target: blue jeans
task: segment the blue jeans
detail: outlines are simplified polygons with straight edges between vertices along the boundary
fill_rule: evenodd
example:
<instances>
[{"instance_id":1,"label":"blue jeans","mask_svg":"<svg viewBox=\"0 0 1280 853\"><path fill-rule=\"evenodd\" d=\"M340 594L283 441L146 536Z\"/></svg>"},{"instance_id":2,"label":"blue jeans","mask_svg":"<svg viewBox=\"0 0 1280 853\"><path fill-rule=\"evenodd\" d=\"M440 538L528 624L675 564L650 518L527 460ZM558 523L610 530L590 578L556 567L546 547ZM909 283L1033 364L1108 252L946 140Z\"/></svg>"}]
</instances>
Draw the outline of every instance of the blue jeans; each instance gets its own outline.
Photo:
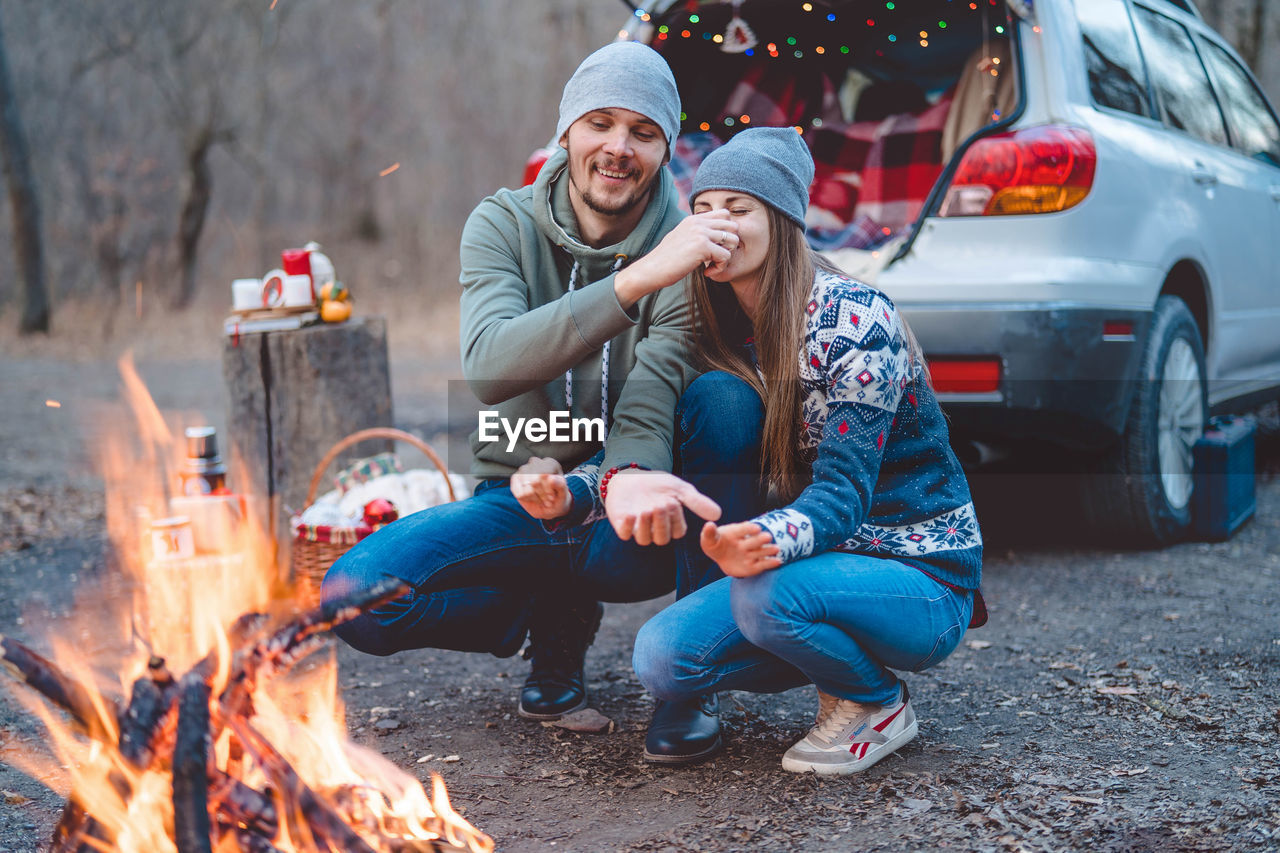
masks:
<instances>
[{"instance_id":1,"label":"blue jeans","mask_svg":"<svg viewBox=\"0 0 1280 853\"><path fill-rule=\"evenodd\" d=\"M393 576L413 586L413 592L339 626L334 633L361 652L379 655L426 647L511 655L523 644L534 599L590 600L631 603L664 595L675 586L683 593L724 575L702 554L697 541L702 522L697 518L684 538L665 546L641 546L619 539L606 519L550 533L518 505L505 480L483 482L471 498L418 512L394 522L358 543L330 568L321 587L325 602ZM721 505L726 520L750 518L764 509L757 480L762 404L749 385L725 373L708 373L693 381L682 397L676 415L676 472Z\"/></svg>"},{"instance_id":2,"label":"blue jeans","mask_svg":"<svg viewBox=\"0 0 1280 853\"><path fill-rule=\"evenodd\" d=\"M933 666L955 650L969 623L974 594L952 590L915 568L889 559L829 551L745 579L725 578L695 592L661 611L642 627L636 639L633 666L642 683L656 698L673 700L720 690L778 692L814 682L822 692L859 702L885 704L896 700L899 682L890 668L915 672Z\"/></svg>"}]
</instances>

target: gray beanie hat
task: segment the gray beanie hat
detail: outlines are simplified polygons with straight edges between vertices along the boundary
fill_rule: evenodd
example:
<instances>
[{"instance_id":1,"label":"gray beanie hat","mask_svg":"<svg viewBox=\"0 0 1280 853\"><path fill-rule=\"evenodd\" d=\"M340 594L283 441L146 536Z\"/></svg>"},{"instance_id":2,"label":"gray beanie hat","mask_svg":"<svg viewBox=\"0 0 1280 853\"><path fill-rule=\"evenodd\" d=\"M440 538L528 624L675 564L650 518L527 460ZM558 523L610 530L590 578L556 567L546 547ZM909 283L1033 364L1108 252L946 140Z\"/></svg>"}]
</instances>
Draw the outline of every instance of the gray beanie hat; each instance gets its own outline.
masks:
<instances>
[{"instance_id":1,"label":"gray beanie hat","mask_svg":"<svg viewBox=\"0 0 1280 853\"><path fill-rule=\"evenodd\" d=\"M597 109L622 108L637 112L655 122L665 135L668 147L673 146L680 127L680 101L675 79L667 62L653 49L637 42L614 42L594 52L583 61L565 86L561 100L555 138L561 140L571 124L587 113Z\"/></svg>"},{"instance_id":2,"label":"gray beanie hat","mask_svg":"<svg viewBox=\"0 0 1280 853\"><path fill-rule=\"evenodd\" d=\"M705 190L734 190L747 193L770 205L804 229L809 193L815 170L813 158L807 146L793 127L756 127L739 132L725 145L712 151L702 162L694 177L690 200Z\"/></svg>"}]
</instances>

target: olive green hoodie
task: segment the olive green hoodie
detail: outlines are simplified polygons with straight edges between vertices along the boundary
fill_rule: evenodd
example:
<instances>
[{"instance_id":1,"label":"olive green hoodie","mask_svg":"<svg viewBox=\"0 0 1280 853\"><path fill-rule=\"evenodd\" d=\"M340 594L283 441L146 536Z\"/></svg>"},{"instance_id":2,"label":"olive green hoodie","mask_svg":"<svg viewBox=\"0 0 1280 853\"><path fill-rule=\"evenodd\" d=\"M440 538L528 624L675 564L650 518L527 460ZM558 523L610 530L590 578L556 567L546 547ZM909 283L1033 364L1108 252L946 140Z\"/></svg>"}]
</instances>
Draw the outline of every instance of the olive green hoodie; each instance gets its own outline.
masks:
<instances>
[{"instance_id":1,"label":"olive green hoodie","mask_svg":"<svg viewBox=\"0 0 1280 853\"><path fill-rule=\"evenodd\" d=\"M654 470L671 470L675 406L693 375L686 348L690 317L682 284L646 296L625 312L614 292L614 270L651 250L683 217L669 169L661 168L640 223L622 242L596 250L580 241L569 195L566 152L557 148L532 186L501 190L481 202L464 226L461 244L461 345L464 376L486 410L494 410L513 427L519 418L546 418L553 410L570 411L573 418L601 417L601 364L603 344L609 340L609 436L604 468L633 462ZM568 470L599 451L599 440L530 441L522 436L508 453L508 434L499 426L497 441L480 442L478 428L471 436L474 477L505 477L532 455L554 457ZM573 407L566 406L566 371L573 370ZM569 282L576 262L578 269L572 289Z\"/></svg>"}]
</instances>

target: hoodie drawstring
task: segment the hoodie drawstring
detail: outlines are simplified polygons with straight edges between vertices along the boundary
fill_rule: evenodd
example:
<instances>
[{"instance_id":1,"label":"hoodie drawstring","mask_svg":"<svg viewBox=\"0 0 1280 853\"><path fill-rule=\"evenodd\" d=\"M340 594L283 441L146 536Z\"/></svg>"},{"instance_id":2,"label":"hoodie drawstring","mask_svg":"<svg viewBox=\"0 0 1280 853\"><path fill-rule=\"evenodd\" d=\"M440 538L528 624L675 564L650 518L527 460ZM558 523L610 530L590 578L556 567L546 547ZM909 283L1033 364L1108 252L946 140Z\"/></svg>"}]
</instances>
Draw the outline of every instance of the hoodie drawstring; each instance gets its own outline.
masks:
<instances>
[{"instance_id":1,"label":"hoodie drawstring","mask_svg":"<svg viewBox=\"0 0 1280 853\"><path fill-rule=\"evenodd\" d=\"M610 341L606 341L602 347L601 362L601 420L604 425L606 437L609 429L608 407L609 403L608 391L610 350ZM566 408L571 411L573 403L572 380L572 367L565 373L565 390ZM579 261L575 258L570 274L568 285L568 292L572 293L575 289L580 268ZM618 272L627 257L620 253L616 258L611 270L612 274Z\"/></svg>"}]
</instances>

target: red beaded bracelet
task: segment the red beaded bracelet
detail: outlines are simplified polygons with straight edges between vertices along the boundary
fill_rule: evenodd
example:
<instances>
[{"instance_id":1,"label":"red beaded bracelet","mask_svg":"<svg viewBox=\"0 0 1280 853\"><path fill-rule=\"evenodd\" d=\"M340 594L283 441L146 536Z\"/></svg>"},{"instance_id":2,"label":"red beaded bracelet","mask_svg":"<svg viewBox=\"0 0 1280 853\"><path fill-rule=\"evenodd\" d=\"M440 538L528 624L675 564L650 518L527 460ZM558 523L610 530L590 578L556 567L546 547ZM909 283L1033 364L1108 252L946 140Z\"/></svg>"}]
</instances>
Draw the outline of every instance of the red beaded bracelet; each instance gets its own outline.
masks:
<instances>
[{"instance_id":1,"label":"red beaded bracelet","mask_svg":"<svg viewBox=\"0 0 1280 853\"><path fill-rule=\"evenodd\" d=\"M633 462L623 465L613 467L607 471L601 480L599 488L601 500L602 504L607 496L607 485L610 479L620 471L630 469L642 469L642 466L637 463Z\"/></svg>"}]
</instances>

